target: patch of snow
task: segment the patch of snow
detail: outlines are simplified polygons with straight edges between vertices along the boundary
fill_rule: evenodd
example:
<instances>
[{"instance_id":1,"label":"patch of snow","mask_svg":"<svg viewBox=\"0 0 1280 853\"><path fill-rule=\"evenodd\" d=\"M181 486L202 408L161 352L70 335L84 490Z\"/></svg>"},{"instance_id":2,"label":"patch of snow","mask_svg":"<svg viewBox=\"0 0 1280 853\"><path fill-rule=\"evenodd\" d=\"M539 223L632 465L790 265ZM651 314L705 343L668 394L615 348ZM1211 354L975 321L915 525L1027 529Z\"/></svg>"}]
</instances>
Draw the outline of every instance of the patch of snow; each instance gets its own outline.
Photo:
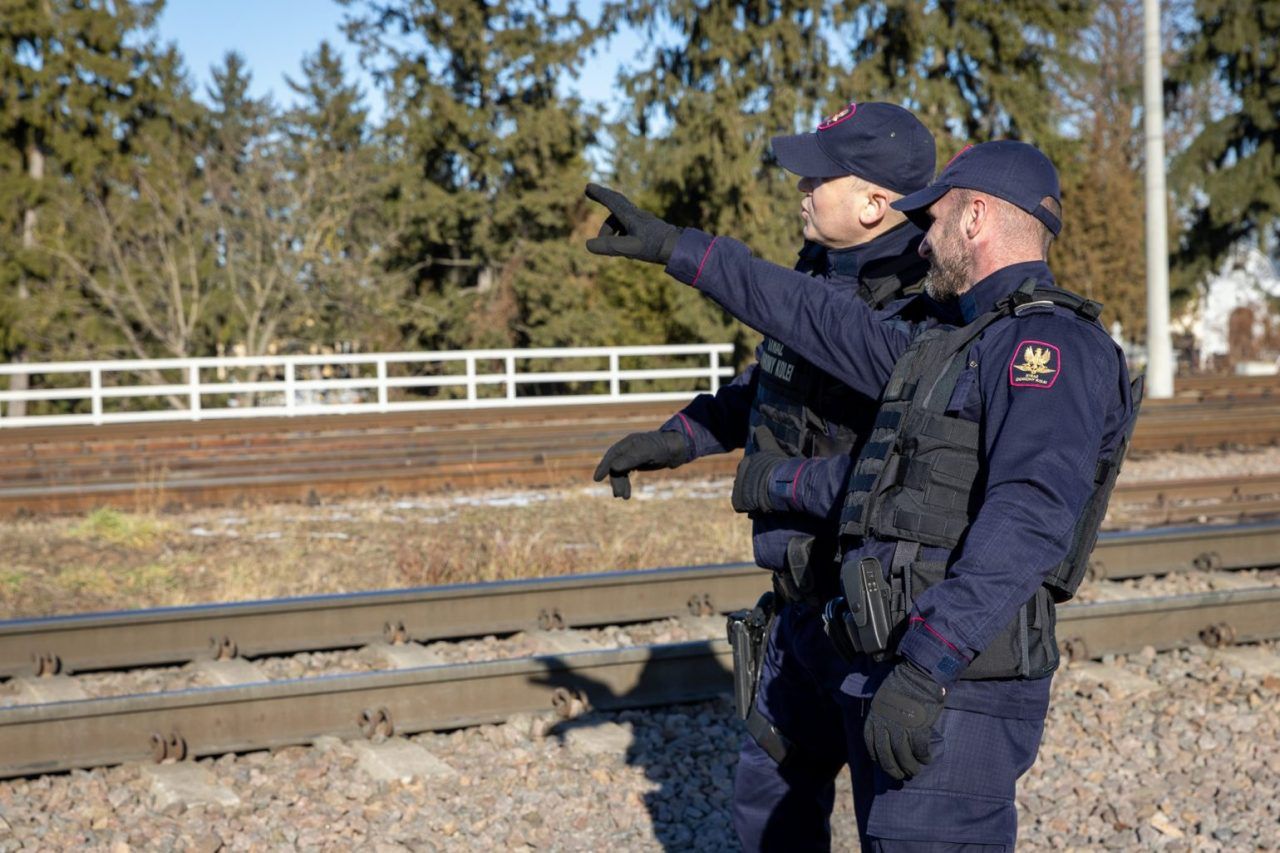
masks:
<instances>
[{"instance_id":1,"label":"patch of snow","mask_svg":"<svg viewBox=\"0 0 1280 853\"><path fill-rule=\"evenodd\" d=\"M530 492L519 492L514 494L500 495L468 496L459 496L452 502L456 505L499 507L523 507L548 500L548 496L544 493Z\"/></svg>"}]
</instances>

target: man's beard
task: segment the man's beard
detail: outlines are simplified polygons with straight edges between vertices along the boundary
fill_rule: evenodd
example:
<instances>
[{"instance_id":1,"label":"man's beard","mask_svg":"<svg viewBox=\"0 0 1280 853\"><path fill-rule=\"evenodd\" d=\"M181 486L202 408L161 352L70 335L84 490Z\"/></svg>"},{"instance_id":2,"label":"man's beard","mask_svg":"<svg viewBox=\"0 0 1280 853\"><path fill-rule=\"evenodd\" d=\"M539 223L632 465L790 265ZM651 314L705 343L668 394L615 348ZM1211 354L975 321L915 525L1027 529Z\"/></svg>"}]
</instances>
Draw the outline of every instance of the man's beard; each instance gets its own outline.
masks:
<instances>
[{"instance_id":1,"label":"man's beard","mask_svg":"<svg viewBox=\"0 0 1280 853\"><path fill-rule=\"evenodd\" d=\"M940 302L951 301L959 295L968 283L968 276L964 270L953 267L942 267L933 263L924 281L924 290L933 299Z\"/></svg>"},{"instance_id":2,"label":"man's beard","mask_svg":"<svg viewBox=\"0 0 1280 853\"><path fill-rule=\"evenodd\" d=\"M925 292L934 300L942 302L953 300L972 283L973 258L970 248L957 239L948 237L939 245L935 245L930 256L930 269L924 281Z\"/></svg>"}]
</instances>

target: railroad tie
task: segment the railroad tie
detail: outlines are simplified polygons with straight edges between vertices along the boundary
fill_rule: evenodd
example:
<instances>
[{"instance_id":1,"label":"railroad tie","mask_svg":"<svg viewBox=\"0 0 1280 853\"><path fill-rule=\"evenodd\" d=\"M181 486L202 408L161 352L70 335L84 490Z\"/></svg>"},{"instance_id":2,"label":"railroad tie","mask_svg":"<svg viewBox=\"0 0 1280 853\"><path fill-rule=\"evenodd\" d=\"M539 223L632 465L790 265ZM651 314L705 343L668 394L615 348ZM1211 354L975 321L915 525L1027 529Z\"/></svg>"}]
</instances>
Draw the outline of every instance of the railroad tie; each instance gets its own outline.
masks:
<instances>
[{"instance_id":1,"label":"railroad tie","mask_svg":"<svg viewBox=\"0 0 1280 853\"><path fill-rule=\"evenodd\" d=\"M193 762L178 762L169 764L140 765L143 775L149 779L155 810L160 812L171 806L216 805L230 809L241 805L240 797L228 788L219 784L209 768Z\"/></svg>"}]
</instances>

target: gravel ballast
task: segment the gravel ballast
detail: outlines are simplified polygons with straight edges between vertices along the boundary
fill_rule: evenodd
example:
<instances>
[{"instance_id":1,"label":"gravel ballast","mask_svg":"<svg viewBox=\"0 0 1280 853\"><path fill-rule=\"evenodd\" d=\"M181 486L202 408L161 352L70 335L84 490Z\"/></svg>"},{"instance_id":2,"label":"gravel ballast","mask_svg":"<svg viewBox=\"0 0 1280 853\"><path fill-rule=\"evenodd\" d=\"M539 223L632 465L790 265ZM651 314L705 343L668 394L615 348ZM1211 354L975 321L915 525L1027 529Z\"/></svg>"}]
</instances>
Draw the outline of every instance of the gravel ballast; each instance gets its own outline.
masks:
<instances>
[{"instance_id":1,"label":"gravel ballast","mask_svg":"<svg viewBox=\"0 0 1280 853\"><path fill-rule=\"evenodd\" d=\"M511 849L597 850L723 849L735 846L728 814L739 729L727 699L652 710L589 714L569 721L524 716L502 724L408 738L447 766L431 777L376 781L362 766L359 745L326 739L316 746L200 759L213 781L239 800L237 805L162 803L144 766L133 765L0 782L0 850L95 848L122 851L132 849L248 850L269 847L440 850ZM1021 850L1079 849L1274 850L1280 845L1280 716L1273 711L1280 694L1280 655L1269 645L1218 651L1203 649L1143 654L1065 668L1055 678L1055 698L1038 762L1020 786ZM856 846L846 777L842 777L834 820L835 848Z\"/></svg>"},{"instance_id":2,"label":"gravel ballast","mask_svg":"<svg viewBox=\"0 0 1280 853\"><path fill-rule=\"evenodd\" d=\"M130 765L0 782L0 850L168 850L351 849L386 850L735 850L729 808L740 728L727 699L701 703L578 717L524 716L496 725L405 738L433 759L433 774L381 780L369 767L366 744L324 738L317 744L192 761L219 793L203 802L181 801L157 787L151 767ZM248 583L273 565L289 594L339 590L349 580L334 567L386 568L368 582L379 587L508 576L502 570L476 577L433 574L433 542L420 531L461 529L471 502L481 503L494 566L554 566L560 572L622 567L617 554L668 535L672 541L646 555L644 565L743 558L748 553L745 521L724 509L729 481L648 484L640 480L633 502L611 502L604 486L538 497L544 514L562 518L581 505L594 512L558 540L538 543L521 530L551 530L540 516L514 528L498 495L356 502L318 507L264 507L239 517L222 510L140 519L159 529L134 531L140 542L104 538L96 527L49 520L14 525L7 555L10 587L31 573L34 592L11 615L48 612L74 591L77 608L189 603L194 589L222 599L224 587L200 579L240 573L243 596L285 594L273 586ZM1280 651L1274 643L1236 649L1144 653L1066 667L1055 677L1055 696L1038 762L1019 787L1020 850L1280 850ZM1280 448L1222 454L1168 454L1128 460L1124 476L1135 481L1280 470ZM1199 572L1084 586L1081 602L1278 584L1280 571ZM88 696L105 696L208 684L201 672L189 666L83 676ZM270 680L366 670L381 667L369 654L353 650L286 656L256 662ZM614 646L722 636L723 622L708 627L682 620L581 632L595 645ZM532 633L429 646L449 663L538 654L540 637ZM841 775L833 821L834 849L857 849L847 775ZM622 526L665 505L669 513L651 525ZM691 551L681 524L695 530L706 553ZM721 537L705 533L718 511ZM0 684L0 707L15 701ZM601 548L602 531L619 541Z\"/></svg>"}]
</instances>

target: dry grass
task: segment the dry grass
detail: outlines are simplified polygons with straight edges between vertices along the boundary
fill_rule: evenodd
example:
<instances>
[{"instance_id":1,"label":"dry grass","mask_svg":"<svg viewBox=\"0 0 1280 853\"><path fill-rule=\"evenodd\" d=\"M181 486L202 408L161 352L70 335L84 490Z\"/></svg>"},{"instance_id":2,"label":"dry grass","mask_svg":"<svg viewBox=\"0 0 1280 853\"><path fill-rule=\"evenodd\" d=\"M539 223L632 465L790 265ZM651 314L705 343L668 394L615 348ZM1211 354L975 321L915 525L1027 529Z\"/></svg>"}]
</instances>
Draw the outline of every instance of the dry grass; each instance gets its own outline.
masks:
<instances>
[{"instance_id":1,"label":"dry grass","mask_svg":"<svg viewBox=\"0 0 1280 853\"><path fill-rule=\"evenodd\" d=\"M133 513L99 510L84 516L0 522L0 618L483 581L676 565L750 560L750 523L728 507L729 480L661 480L637 476L637 496L628 502L612 499L606 486L577 487L533 493L486 492L404 499L362 500L311 507L284 504L163 514L157 509ZM1196 454L1162 454L1128 460L1123 477L1132 480L1225 475L1280 469L1280 447L1244 452Z\"/></svg>"},{"instance_id":2,"label":"dry grass","mask_svg":"<svg viewBox=\"0 0 1280 853\"><path fill-rule=\"evenodd\" d=\"M663 484L660 491L640 489L636 500L614 501L601 486L532 494L484 493L407 500L392 498L308 507L286 504L235 510L212 509L169 515L98 510L86 516L6 522L0 559L0 618L469 582L750 559L749 522L728 508L728 481Z\"/></svg>"}]
</instances>

